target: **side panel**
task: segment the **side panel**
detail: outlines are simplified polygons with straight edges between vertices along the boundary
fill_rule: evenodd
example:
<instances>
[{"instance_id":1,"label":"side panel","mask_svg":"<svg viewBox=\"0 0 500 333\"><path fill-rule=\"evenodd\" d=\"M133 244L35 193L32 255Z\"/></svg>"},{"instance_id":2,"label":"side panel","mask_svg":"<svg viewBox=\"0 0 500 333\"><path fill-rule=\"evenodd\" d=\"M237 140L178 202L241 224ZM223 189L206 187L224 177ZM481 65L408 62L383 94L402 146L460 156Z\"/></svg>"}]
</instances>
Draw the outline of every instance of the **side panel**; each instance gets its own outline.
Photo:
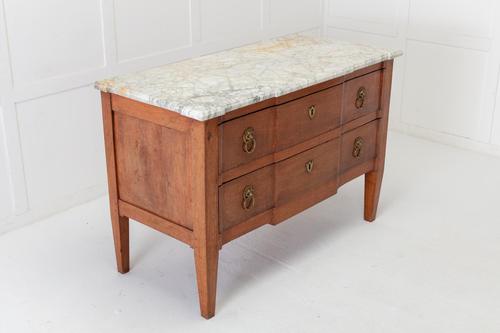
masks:
<instances>
[{"instance_id":1,"label":"side panel","mask_svg":"<svg viewBox=\"0 0 500 333\"><path fill-rule=\"evenodd\" d=\"M117 166L118 192L119 199L183 226L192 230L192 222L186 219L188 194L187 185L187 176L186 149L188 137L186 133L178 131L120 113L115 112L114 117L116 162Z\"/></svg>"}]
</instances>

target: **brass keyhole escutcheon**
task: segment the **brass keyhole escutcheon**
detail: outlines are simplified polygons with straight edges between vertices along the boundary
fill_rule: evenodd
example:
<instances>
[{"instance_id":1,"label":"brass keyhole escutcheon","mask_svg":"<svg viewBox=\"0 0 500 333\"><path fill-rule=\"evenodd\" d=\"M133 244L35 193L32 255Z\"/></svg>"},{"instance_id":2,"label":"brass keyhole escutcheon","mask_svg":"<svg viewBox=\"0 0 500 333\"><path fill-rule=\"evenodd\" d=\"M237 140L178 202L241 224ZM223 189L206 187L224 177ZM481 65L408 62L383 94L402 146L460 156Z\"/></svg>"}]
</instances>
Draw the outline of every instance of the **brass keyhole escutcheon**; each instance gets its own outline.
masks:
<instances>
[{"instance_id":1,"label":"brass keyhole escutcheon","mask_svg":"<svg viewBox=\"0 0 500 333\"><path fill-rule=\"evenodd\" d=\"M310 119L313 119L315 117L316 111L315 105L313 105L308 108L308 115Z\"/></svg>"},{"instance_id":2,"label":"brass keyhole escutcheon","mask_svg":"<svg viewBox=\"0 0 500 333\"><path fill-rule=\"evenodd\" d=\"M306 170L307 173L311 173L313 169L314 164L313 160L308 160L310 161L306 162L305 166Z\"/></svg>"},{"instance_id":3,"label":"brass keyhole escutcheon","mask_svg":"<svg viewBox=\"0 0 500 333\"><path fill-rule=\"evenodd\" d=\"M364 105L367 94L367 91L365 87L362 87L358 89L356 97L355 106L358 109L362 108Z\"/></svg>"},{"instance_id":4,"label":"brass keyhole escutcheon","mask_svg":"<svg viewBox=\"0 0 500 333\"><path fill-rule=\"evenodd\" d=\"M242 194L243 196L242 206L244 210L249 210L254 206L255 202L254 188L253 185L247 185L244 189Z\"/></svg>"},{"instance_id":5,"label":"brass keyhole escutcheon","mask_svg":"<svg viewBox=\"0 0 500 333\"><path fill-rule=\"evenodd\" d=\"M362 148L364 143L364 139L361 137L357 137L354 141L352 155L355 158L360 158L362 152Z\"/></svg>"},{"instance_id":6,"label":"brass keyhole escutcheon","mask_svg":"<svg viewBox=\"0 0 500 333\"><path fill-rule=\"evenodd\" d=\"M256 147L256 140L254 135L255 131L253 127L249 127L244 130L244 132L242 137L243 143L243 151L244 151L249 154L255 151Z\"/></svg>"}]
</instances>

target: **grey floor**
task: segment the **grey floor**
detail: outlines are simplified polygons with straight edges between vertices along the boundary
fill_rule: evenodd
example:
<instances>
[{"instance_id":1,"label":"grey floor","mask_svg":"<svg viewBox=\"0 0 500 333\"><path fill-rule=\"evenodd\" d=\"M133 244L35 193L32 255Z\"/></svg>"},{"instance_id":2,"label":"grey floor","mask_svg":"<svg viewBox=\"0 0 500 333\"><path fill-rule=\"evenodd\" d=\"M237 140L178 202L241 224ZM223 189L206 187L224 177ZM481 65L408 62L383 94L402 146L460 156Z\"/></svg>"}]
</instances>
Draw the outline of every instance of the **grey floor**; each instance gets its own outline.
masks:
<instances>
[{"instance_id":1,"label":"grey floor","mask_svg":"<svg viewBox=\"0 0 500 333\"><path fill-rule=\"evenodd\" d=\"M0 236L0 332L231 332L454 332L500 333L500 159L433 143L391 132L378 220L371 225L362 221L362 178L343 186L337 195L276 227L266 226L223 247L220 257L217 314L209 322L199 317L192 250L187 246L133 222L131 229L132 270L126 275L116 274L106 198L102 198L23 228Z\"/></svg>"}]
</instances>

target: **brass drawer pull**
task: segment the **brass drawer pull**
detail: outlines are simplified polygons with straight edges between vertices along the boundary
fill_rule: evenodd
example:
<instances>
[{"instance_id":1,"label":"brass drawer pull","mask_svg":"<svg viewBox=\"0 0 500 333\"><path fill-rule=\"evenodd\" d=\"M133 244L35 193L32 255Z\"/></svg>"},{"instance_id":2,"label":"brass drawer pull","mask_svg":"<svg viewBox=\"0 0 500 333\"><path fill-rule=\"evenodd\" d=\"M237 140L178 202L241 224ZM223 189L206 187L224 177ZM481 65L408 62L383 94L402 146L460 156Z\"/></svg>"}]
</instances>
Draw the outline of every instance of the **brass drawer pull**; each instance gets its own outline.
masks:
<instances>
[{"instance_id":1,"label":"brass drawer pull","mask_svg":"<svg viewBox=\"0 0 500 333\"><path fill-rule=\"evenodd\" d=\"M365 87L362 87L358 89L355 103L355 107L358 109L362 108L364 104L366 96L367 96L367 91Z\"/></svg>"},{"instance_id":2,"label":"brass drawer pull","mask_svg":"<svg viewBox=\"0 0 500 333\"><path fill-rule=\"evenodd\" d=\"M315 105L313 105L308 108L308 115L310 119L313 119L315 117L316 111Z\"/></svg>"},{"instance_id":3,"label":"brass drawer pull","mask_svg":"<svg viewBox=\"0 0 500 333\"><path fill-rule=\"evenodd\" d=\"M249 154L254 152L256 148L256 140L254 136L255 131L253 127L249 127L245 129L245 130L242 137L243 143L243 150L247 153Z\"/></svg>"},{"instance_id":4,"label":"brass drawer pull","mask_svg":"<svg viewBox=\"0 0 500 333\"><path fill-rule=\"evenodd\" d=\"M244 188L243 193L243 198L242 205L243 209L248 211L249 210L253 207L255 203L254 188L252 185L248 185Z\"/></svg>"},{"instance_id":5,"label":"brass drawer pull","mask_svg":"<svg viewBox=\"0 0 500 333\"><path fill-rule=\"evenodd\" d=\"M313 169L314 164L313 160L309 160L305 165L306 171L307 173L311 173Z\"/></svg>"},{"instance_id":6,"label":"brass drawer pull","mask_svg":"<svg viewBox=\"0 0 500 333\"><path fill-rule=\"evenodd\" d=\"M352 155L355 158L360 158L362 152L362 148L364 143L364 141L362 137L357 137L354 141Z\"/></svg>"}]
</instances>

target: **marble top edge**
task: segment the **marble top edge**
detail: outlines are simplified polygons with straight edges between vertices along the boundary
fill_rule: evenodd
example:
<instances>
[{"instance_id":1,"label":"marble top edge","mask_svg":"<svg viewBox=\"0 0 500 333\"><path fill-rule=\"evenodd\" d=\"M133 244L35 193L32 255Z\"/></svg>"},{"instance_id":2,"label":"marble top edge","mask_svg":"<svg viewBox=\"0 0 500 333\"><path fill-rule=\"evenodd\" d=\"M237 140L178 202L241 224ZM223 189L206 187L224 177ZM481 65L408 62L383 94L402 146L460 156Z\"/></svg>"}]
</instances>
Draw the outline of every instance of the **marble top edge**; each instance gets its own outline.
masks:
<instances>
[{"instance_id":1,"label":"marble top edge","mask_svg":"<svg viewBox=\"0 0 500 333\"><path fill-rule=\"evenodd\" d=\"M371 46L297 34L295 34L211 54L189 59L134 73L119 76L96 82L95 87L101 91L111 93L170 110L191 118L202 121L218 117L235 110L267 99L281 96L304 88L349 74L359 69L401 56L402 51L377 48Z\"/></svg>"}]
</instances>

